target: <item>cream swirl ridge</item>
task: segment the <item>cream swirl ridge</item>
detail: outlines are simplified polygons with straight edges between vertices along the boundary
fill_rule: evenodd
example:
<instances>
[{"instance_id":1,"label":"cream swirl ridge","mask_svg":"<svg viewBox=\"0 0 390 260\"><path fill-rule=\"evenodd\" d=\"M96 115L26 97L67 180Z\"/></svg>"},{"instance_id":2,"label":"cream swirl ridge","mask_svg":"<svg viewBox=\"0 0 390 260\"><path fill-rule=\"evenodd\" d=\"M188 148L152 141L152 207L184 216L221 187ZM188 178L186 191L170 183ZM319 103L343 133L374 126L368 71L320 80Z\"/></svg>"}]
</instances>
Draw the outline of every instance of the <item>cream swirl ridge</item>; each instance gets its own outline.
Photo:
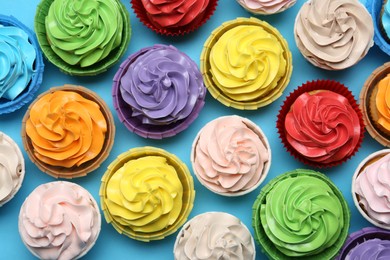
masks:
<instances>
[{"instance_id":1,"label":"cream swirl ridge","mask_svg":"<svg viewBox=\"0 0 390 260\"><path fill-rule=\"evenodd\" d=\"M207 124L201 131L195 145L192 159L195 172L201 182L211 190L222 193L234 193L250 189L256 185L267 171L266 165L270 163L270 155L269 148L261 133L257 130L257 126L249 120L236 116L229 116L216 119Z\"/></svg>"},{"instance_id":2,"label":"cream swirl ridge","mask_svg":"<svg viewBox=\"0 0 390 260\"><path fill-rule=\"evenodd\" d=\"M284 126L288 143L299 153L309 160L325 164L339 161L347 157L353 153L360 140L361 129L358 115L349 102L347 98L334 92L325 90L320 90L301 94L294 102L290 110L285 117Z\"/></svg>"},{"instance_id":3,"label":"cream swirl ridge","mask_svg":"<svg viewBox=\"0 0 390 260\"><path fill-rule=\"evenodd\" d=\"M364 260L368 259L373 260L377 260L390 258L390 241L388 240L383 240L375 238L376 239L370 239L363 242L362 243L357 245L353 248L351 250L347 255L345 259L346 260Z\"/></svg>"},{"instance_id":4,"label":"cream swirl ridge","mask_svg":"<svg viewBox=\"0 0 390 260\"><path fill-rule=\"evenodd\" d=\"M174 255L175 259L180 260L221 259L251 260L255 258L255 249L253 239L249 231L243 223L237 218L229 214L220 212L211 212L199 215L187 222L178 235L174 249Z\"/></svg>"},{"instance_id":5,"label":"cream swirl ridge","mask_svg":"<svg viewBox=\"0 0 390 260\"><path fill-rule=\"evenodd\" d=\"M271 14L277 13L282 11L290 7L296 3L296 0L238 0L239 3L244 7L250 11L254 13Z\"/></svg>"},{"instance_id":6,"label":"cream swirl ridge","mask_svg":"<svg viewBox=\"0 0 390 260\"><path fill-rule=\"evenodd\" d=\"M374 31L372 18L363 5L356 0L312 0L305 3L297 16L295 26L295 39L298 46L303 55L313 64L319 67L331 70L340 70L350 67L362 59L373 44L373 37Z\"/></svg>"},{"instance_id":7,"label":"cream swirl ridge","mask_svg":"<svg viewBox=\"0 0 390 260\"><path fill-rule=\"evenodd\" d=\"M389 154L370 164L358 175L354 184L355 188L355 192L358 196L358 201L368 216L377 222L386 225L390 225L390 189L389 185L390 181L390 154Z\"/></svg>"},{"instance_id":8,"label":"cream swirl ridge","mask_svg":"<svg viewBox=\"0 0 390 260\"><path fill-rule=\"evenodd\" d=\"M91 195L79 185L68 182L53 182L38 186L27 198L21 208L19 218L19 231L23 241L30 250L32 252L41 259L73 259L78 258L85 254L94 244L99 234L101 221L98 207Z\"/></svg>"},{"instance_id":9,"label":"cream swirl ridge","mask_svg":"<svg viewBox=\"0 0 390 260\"><path fill-rule=\"evenodd\" d=\"M67 63L71 65L78 65L82 67L88 67L106 58L111 52L121 44L123 26L123 19L119 4L116 0L67 0L69 1L54 0L50 7L48 14L45 21L47 38L53 51L62 59Z\"/></svg>"}]
</instances>

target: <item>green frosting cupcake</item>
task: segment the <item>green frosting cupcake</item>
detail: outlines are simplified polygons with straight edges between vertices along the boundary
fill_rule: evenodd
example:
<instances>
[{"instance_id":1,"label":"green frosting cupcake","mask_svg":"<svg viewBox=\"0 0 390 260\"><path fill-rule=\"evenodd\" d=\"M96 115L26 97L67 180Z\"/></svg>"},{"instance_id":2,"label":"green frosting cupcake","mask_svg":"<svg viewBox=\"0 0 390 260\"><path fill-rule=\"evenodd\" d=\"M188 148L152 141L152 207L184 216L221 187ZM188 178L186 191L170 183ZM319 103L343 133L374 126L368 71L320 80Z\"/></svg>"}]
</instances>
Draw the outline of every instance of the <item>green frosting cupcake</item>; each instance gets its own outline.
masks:
<instances>
[{"instance_id":1,"label":"green frosting cupcake","mask_svg":"<svg viewBox=\"0 0 390 260\"><path fill-rule=\"evenodd\" d=\"M253 224L255 231L255 237L268 255L274 259L285 259L293 257L299 257L305 259L330 259L335 256L343 244L348 234L350 215L347 204L338 188L324 175L316 171L298 169L284 174L274 179L263 188L253 207Z\"/></svg>"}]
</instances>

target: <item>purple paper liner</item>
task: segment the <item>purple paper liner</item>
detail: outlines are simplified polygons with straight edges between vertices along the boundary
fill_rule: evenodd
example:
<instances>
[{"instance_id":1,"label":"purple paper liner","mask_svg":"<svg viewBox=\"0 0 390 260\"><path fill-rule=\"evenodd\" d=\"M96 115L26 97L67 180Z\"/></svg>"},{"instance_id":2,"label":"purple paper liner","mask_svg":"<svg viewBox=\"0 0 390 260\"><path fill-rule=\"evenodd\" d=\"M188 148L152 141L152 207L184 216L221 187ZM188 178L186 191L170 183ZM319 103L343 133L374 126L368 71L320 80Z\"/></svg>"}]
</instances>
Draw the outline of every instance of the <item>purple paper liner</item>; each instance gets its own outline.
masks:
<instances>
[{"instance_id":1,"label":"purple paper liner","mask_svg":"<svg viewBox=\"0 0 390 260\"><path fill-rule=\"evenodd\" d=\"M8 26L15 26L20 28L25 31L36 52L36 59L34 65L34 72L31 79L30 83L26 87L24 91L20 94L13 100L8 100L0 97L0 115L13 112L19 109L26 104L33 100L34 95L39 88L42 82L43 78L44 65L42 53L40 49L34 32L13 16L6 16L0 14L0 24Z\"/></svg>"},{"instance_id":2,"label":"purple paper liner","mask_svg":"<svg viewBox=\"0 0 390 260\"><path fill-rule=\"evenodd\" d=\"M384 52L388 55L390 55L390 43L386 41L386 40L380 27L381 27L381 11L383 3L383 1L381 0L366 0L365 5L369 13L371 14L374 26L374 41L377 46Z\"/></svg>"},{"instance_id":3,"label":"purple paper liner","mask_svg":"<svg viewBox=\"0 0 390 260\"><path fill-rule=\"evenodd\" d=\"M120 80L127 71L127 68L141 55L154 48L161 46L157 44L153 46L143 48L129 56L120 66L113 79L112 94L114 107L120 120L126 127L130 131L144 138L157 139L161 139L174 136L189 127L189 126L198 116L205 103L205 99L207 91L205 87L204 94L199 96L197 101L190 115L186 118L167 125L151 125L143 124L142 121L137 118L132 116L132 107L123 100L120 88ZM183 55L187 55L181 52Z\"/></svg>"},{"instance_id":4,"label":"purple paper liner","mask_svg":"<svg viewBox=\"0 0 390 260\"><path fill-rule=\"evenodd\" d=\"M376 238L384 240L390 240L390 231L374 227L367 227L350 234L344 244L338 255L336 256L335 260L340 260L345 259L350 250L357 246L359 244L367 240Z\"/></svg>"}]
</instances>

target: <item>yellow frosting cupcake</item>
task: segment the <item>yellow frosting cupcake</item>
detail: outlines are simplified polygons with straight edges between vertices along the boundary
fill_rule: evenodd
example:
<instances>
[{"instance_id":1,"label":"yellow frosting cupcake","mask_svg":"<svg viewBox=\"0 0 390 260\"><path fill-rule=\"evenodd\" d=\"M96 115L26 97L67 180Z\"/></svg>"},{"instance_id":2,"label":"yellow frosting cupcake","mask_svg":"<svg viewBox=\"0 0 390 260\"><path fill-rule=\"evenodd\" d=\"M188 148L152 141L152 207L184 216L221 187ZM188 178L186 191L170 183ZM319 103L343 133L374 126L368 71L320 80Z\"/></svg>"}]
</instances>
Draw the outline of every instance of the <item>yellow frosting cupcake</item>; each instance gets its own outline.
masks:
<instances>
[{"instance_id":1,"label":"yellow frosting cupcake","mask_svg":"<svg viewBox=\"0 0 390 260\"><path fill-rule=\"evenodd\" d=\"M284 90L289 82L292 71L292 57L286 41L282 36L277 29L265 22L254 18L238 18L238 19L226 22L214 31L205 43L203 51L201 55L201 70L206 85L213 97L225 105L244 110L253 110L269 104L281 96Z\"/></svg>"},{"instance_id":2,"label":"yellow frosting cupcake","mask_svg":"<svg viewBox=\"0 0 390 260\"><path fill-rule=\"evenodd\" d=\"M186 220L193 206L195 194L192 178L186 165L181 162L177 157L161 149L150 147L134 148L120 155L108 168L102 179L102 183L100 191L101 201L102 208L107 222L112 224L117 231L134 239L147 242L148 241L161 239L175 232Z\"/></svg>"}]
</instances>

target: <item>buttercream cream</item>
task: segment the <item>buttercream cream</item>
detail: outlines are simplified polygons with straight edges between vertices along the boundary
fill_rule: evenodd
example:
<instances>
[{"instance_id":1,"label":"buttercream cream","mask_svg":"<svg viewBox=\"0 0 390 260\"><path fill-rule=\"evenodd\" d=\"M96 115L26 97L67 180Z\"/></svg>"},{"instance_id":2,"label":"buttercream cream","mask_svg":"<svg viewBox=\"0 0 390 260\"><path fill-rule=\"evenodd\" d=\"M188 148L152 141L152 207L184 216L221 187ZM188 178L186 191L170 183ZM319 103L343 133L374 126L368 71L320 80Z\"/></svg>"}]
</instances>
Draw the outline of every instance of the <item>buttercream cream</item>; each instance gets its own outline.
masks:
<instances>
[{"instance_id":1,"label":"buttercream cream","mask_svg":"<svg viewBox=\"0 0 390 260\"><path fill-rule=\"evenodd\" d=\"M1 206L11 199L19 189L22 183L24 176L25 172L25 168L24 159L22 154L19 148L15 142L9 137L1 132L0 133L0 206Z\"/></svg>"},{"instance_id":2,"label":"buttercream cream","mask_svg":"<svg viewBox=\"0 0 390 260\"><path fill-rule=\"evenodd\" d=\"M26 132L34 148L34 155L41 161L50 165L69 168L74 166L78 166L93 159L98 156L103 146L107 129L107 122L97 103L87 99L75 92L71 91L55 91L44 95L35 102L30 109L29 113L29 117L26 122Z\"/></svg>"},{"instance_id":3,"label":"buttercream cream","mask_svg":"<svg viewBox=\"0 0 390 260\"><path fill-rule=\"evenodd\" d=\"M100 231L101 220L98 206L91 195L79 185L68 182L51 182L37 187L26 199L21 208L19 216L19 231L23 241L30 251L35 255L41 259L57 259L61 260L76 259L84 255L94 244Z\"/></svg>"},{"instance_id":4,"label":"buttercream cream","mask_svg":"<svg viewBox=\"0 0 390 260\"><path fill-rule=\"evenodd\" d=\"M78 65L82 67L87 67L93 65L107 57L114 49L120 46L122 40L123 22L123 15L117 0L54 0L50 6L45 22L47 38L53 51L63 60L70 65Z\"/></svg>"},{"instance_id":5,"label":"buttercream cream","mask_svg":"<svg viewBox=\"0 0 390 260\"><path fill-rule=\"evenodd\" d=\"M256 14L272 14L281 12L288 8L292 6L296 3L296 0L237 0L240 4L242 6L249 11Z\"/></svg>"},{"instance_id":6,"label":"buttercream cream","mask_svg":"<svg viewBox=\"0 0 390 260\"><path fill-rule=\"evenodd\" d=\"M390 227L390 185L389 187L390 179L390 154L388 154L364 168L356 178L355 182L353 183L359 204L364 210L369 217L375 221Z\"/></svg>"},{"instance_id":7,"label":"buttercream cream","mask_svg":"<svg viewBox=\"0 0 390 260\"><path fill-rule=\"evenodd\" d=\"M229 214L220 212L211 212L196 216L187 223L178 234L174 249L174 256L176 260L182 260L189 259L193 260L210 259L222 260L223 259L248 260L255 259L255 249L253 239L249 231L243 223L237 218Z\"/></svg>"},{"instance_id":8,"label":"buttercream cream","mask_svg":"<svg viewBox=\"0 0 390 260\"><path fill-rule=\"evenodd\" d=\"M34 47L30 41L27 33L20 28L13 26L4 26L0 24L0 98L5 98L13 101L29 84L34 73L34 63L37 55Z\"/></svg>"},{"instance_id":9,"label":"buttercream cream","mask_svg":"<svg viewBox=\"0 0 390 260\"><path fill-rule=\"evenodd\" d=\"M138 159L131 160L126 163L113 174L107 183L105 203L110 214L114 221L119 224L136 232L149 233L160 231L174 224L178 219L182 209L183 199L183 186L174 167L168 163L166 157L156 156L146 156Z\"/></svg>"},{"instance_id":10,"label":"buttercream cream","mask_svg":"<svg viewBox=\"0 0 390 260\"><path fill-rule=\"evenodd\" d=\"M368 259L373 260L390 259L390 241L388 240L374 239L370 239L368 240L363 242L359 244L352 249L350 250L345 259L346 260L366 260Z\"/></svg>"},{"instance_id":11,"label":"buttercream cream","mask_svg":"<svg viewBox=\"0 0 390 260\"><path fill-rule=\"evenodd\" d=\"M377 123L379 124L386 130L390 133L390 74L388 74L385 78L380 81L377 86L376 86L378 90L375 98L376 108L378 112L379 118L378 116Z\"/></svg>"},{"instance_id":12,"label":"buttercream cream","mask_svg":"<svg viewBox=\"0 0 390 260\"><path fill-rule=\"evenodd\" d=\"M360 140L361 129L358 115L349 102L347 98L335 92L324 90L311 92L302 94L297 98L291 107L285 118L284 124L287 140L294 149L308 160L325 164L339 161L347 157L353 153Z\"/></svg>"},{"instance_id":13,"label":"buttercream cream","mask_svg":"<svg viewBox=\"0 0 390 260\"><path fill-rule=\"evenodd\" d=\"M258 184L267 170L267 164L270 163L270 154L268 145L254 123L244 118L237 116L228 116L219 118L209 123L202 129L194 143L193 160L194 171L201 182L211 190L221 193L234 193L244 191L250 189Z\"/></svg>"},{"instance_id":14,"label":"buttercream cream","mask_svg":"<svg viewBox=\"0 0 390 260\"><path fill-rule=\"evenodd\" d=\"M203 82L202 76L198 69L196 64L185 54L179 51L174 46L157 45L146 49L132 60L120 80L120 89L123 99L131 108L133 112L132 116L138 118L143 124L156 125L166 125L171 124L188 117L193 111L198 101L204 99L206 92Z\"/></svg>"},{"instance_id":15,"label":"buttercream cream","mask_svg":"<svg viewBox=\"0 0 390 260\"><path fill-rule=\"evenodd\" d=\"M341 70L352 66L362 59L366 54L373 43L374 28L371 16L362 4L356 0L311 0L304 3L296 19L294 32L297 45L304 57L314 65L329 70Z\"/></svg>"},{"instance_id":16,"label":"buttercream cream","mask_svg":"<svg viewBox=\"0 0 390 260\"><path fill-rule=\"evenodd\" d=\"M292 175L275 183L269 191L267 191L266 198L261 205L260 212L261 224L268 238L273 242L277 249L287 256L292 257L308 256L320 253L333 245L339 237L344 226L344 213L343 208L339 199L328 184L321 179L313 176L296 175Z\"/></svg>"},{"instance_id":17,"label":"buttercream cream","mask_svg":"<svg viewBox=\"0 0 390 260\"><path fill-rule=\"evenodd\" d=\"M381 23L383 30L384 30L387 37L384 37L388 39L390 38L390 2L388 1L382 1L384 2L384 6L382 8Z\"/></svg>"}]
</instances>

